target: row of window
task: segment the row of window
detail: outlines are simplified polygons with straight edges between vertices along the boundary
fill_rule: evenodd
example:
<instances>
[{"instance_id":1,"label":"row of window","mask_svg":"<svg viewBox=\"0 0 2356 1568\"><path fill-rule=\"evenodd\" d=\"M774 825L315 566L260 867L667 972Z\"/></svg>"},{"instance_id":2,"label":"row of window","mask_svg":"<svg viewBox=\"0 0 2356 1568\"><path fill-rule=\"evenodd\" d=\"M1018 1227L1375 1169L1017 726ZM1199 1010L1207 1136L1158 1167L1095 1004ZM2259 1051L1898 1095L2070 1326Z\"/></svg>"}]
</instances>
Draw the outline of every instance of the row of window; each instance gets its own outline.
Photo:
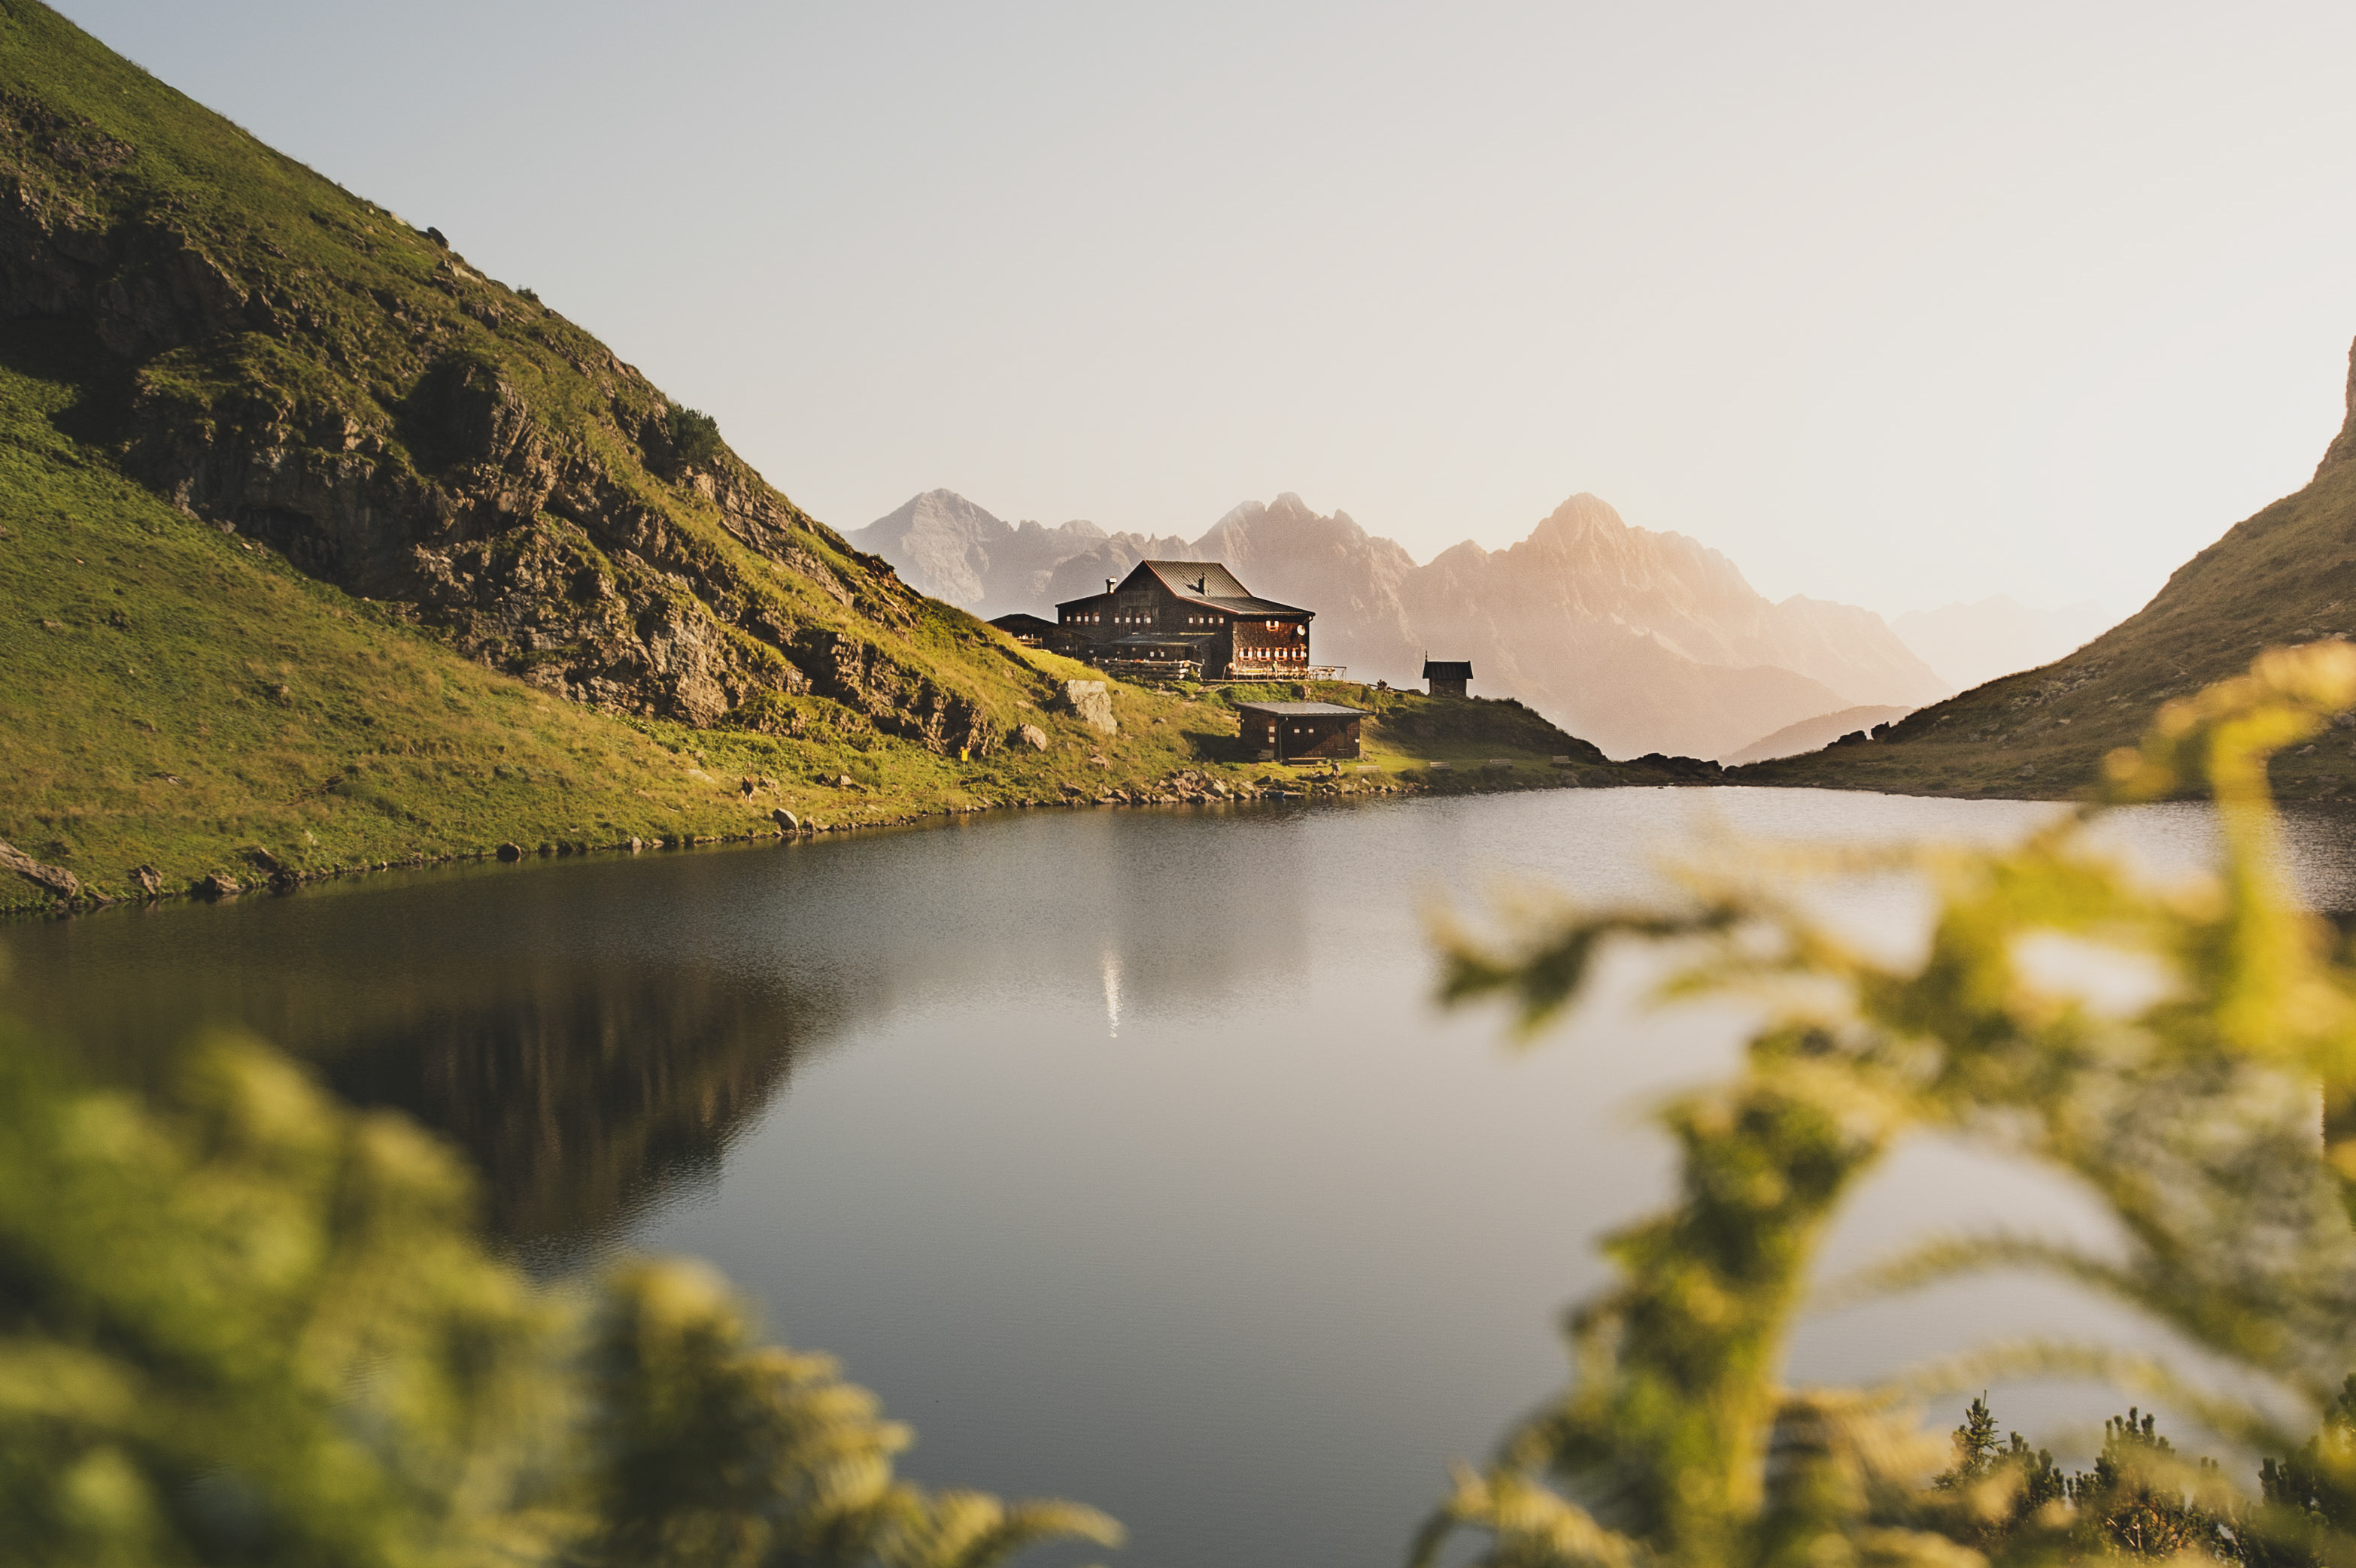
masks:
<instances>
[{"instance_id":1,"label":"row of window","mask_svg":"<svg viewBox=\"0 0 2356 1568\"><path fill-rule=\"evenodd\" d=\"M1100 624L1106 622L1101 613L1075 613L1066 615L1065 624ZM1299 627L1284 622L1270 620L1263 623L1266 630L1280 632L1290 631L1296 638L1305 636L1304 632ZM1111 624L1118 625L1154 624L1152 615L1116 615L1111 618ZM1216 625L1219 618L1207 615L1191 614L1186 617L1186 624L1193 626Z\"/></svg>"}]
</instances>

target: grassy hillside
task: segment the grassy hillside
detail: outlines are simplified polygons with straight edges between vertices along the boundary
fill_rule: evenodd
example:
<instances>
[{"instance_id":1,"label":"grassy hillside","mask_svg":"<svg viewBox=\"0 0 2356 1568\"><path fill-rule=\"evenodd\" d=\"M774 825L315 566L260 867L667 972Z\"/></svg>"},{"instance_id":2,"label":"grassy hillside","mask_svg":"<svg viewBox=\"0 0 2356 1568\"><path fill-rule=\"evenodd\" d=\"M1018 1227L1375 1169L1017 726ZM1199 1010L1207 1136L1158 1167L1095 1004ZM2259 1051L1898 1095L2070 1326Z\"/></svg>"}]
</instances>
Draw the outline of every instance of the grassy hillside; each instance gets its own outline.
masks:
<instances>
[{"instance_id":1,"label":"grassy hillside","mask_svg":"<svg viewBox=\"0 0 2356 1568\"><path fill-rule=\"evenodd\" d=\"M102 896L138 896L141 867L168 893L218 874L252 887L270 874L305 876L490 851L503 841L550 851L768 832L777 807L832 828L1014 802L1170 797L1182 772L1237 792L1300 787L1311 773L1254 764L1237 752L1234 712L1225 700L1114 687L1121 732L1108 738L1049 708L1044 694L1086 667L1002 644L992 652L1043 696L1012 707L1049 741L959 760L882 731L825 699L798 699L801 736L605 714L466 659L402 614L305 575L268 547L189 518L63 432L80 389L55 369L45 323L0 325L0 839L73 874ZM1490 785L1547 779L1548 756L1584 749L1517 706L1370 694L1387 702L1397 722L1369 745L1379 773L1349 775L1342 788L1397 787L1432 759L1512 756L1517 765ZM0 908L39 907L50 897L31 881L0 877ZM1430 782L1459 788L1472 776L1459 772Z\"/></svg>"},{"instance_id":2,"label":"grassy hillside","mask_svg":"<svg viewBox=\"0 0 2356 1568\"><path fill-rule=\"evenodd\" d=\"M1745 767L1729 776L1741 783L1865 788L1905 793L2062 796L2091 784L2109 749L2133 743L2159 704L2244 670L2263 648L2356 635L2356 439L2344 431L2308 486L2248 517L2177 571L2147 607L2077 652L2041 669L2001 678L1912 714L1876 740ZM2272 762L2276 787L2286 799L2356 799L2356 730L2339 729Z\"/></svg>"},{"instance_id":3,"label":"grassy hillside","mask_svg":"<svg viewBox=\"0 0 2356 1568\"><path fill-rule=\"evenodd\" d=\"M731 454L712 422L674 403L585 332L531 297L478 274L442 241L281 155L121 59L33 0L0 0L0 319L43 325L40 372L73 389L56 423L183 510L273 549L307 575L390 604L468 656L571 700L643 717L790 728L798 697L819 696L939 752L992 749L1037 681L970 617L926 599L802 513Z\"/></svg>"},{"instance_id":4,"label":"grassy hillside","mask_svg":"<svg viewBox=\"0 0 2356 1568\"><path fill-rule=\"evenodd\" d=\"M964 613L926 598L799 510L730 453L712 421L678 405L537 298L477 274L443 241L263 146L29 0L0 0L0 843L106 898L317 876L515 847L542 853L771 832L779 808L830 829L995 805L1179 799L1204 794L1566 783L1548 758L1576 753L1605 777L1666 778L1657 768L1620 771L1519 707L1385 697L1373 769L1316 782L1239 757L1233 709L1217 698L1116 688L1117 736L1055 709L1062 681L1095 672L1016 645ZM0 876L0 909L46 904L53 891L27 877ZM1422 765L1508 757L1502 771Z\"/></svg>"}]
</instances>

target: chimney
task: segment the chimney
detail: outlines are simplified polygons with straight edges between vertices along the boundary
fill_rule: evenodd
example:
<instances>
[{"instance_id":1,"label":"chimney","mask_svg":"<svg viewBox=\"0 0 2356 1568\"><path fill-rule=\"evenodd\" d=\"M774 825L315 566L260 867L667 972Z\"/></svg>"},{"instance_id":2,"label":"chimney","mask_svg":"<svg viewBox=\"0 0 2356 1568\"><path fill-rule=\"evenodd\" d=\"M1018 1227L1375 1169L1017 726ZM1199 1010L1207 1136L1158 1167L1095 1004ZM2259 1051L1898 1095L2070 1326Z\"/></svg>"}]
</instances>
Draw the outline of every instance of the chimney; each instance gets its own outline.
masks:
<instances>
[{"instance_id":1,"label":"chimney","mask_svg":"<svg viewBox=\"0 0 2356 1568\"><path fill-rule=\"evenodd\" d=\"M1105 590L1108 594L1111 593L1116 586L1116 579L1107 578L1105 581Z\"/></svg>"}]
</instances>

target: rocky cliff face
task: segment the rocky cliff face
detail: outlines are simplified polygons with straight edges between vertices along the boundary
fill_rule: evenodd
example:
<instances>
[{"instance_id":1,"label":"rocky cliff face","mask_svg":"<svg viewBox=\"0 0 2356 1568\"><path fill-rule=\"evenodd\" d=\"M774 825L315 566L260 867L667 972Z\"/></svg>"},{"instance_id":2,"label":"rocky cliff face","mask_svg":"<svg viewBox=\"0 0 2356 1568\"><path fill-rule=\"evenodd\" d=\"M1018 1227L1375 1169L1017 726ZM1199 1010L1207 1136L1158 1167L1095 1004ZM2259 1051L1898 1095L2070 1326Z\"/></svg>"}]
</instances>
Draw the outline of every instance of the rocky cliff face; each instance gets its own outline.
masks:
<instances>
[{"instance_id":1,"label":"rocky cliff face","mask_svg":"<svg viewBox=\"0 0 2356 1568\"><path fill-rule=\"evenodd\" d=\"M767 722L806 698L941 749L995 746L1012 697L985 631L927 603L792 505L729 452L709 421L679 407L591 336L532 299L481 276L443 242L284 159L112 55L44 8L12 2L0 44L0 332L12 350L66 364L86 391L72 430L201 520L267 544L305 571L393 607L484 662L583 703L694 723Z\"/></svg>"},{"instance_id":2,"label":"rocky cliff face","mask_svg":"<svg viewBox=\"0 0 2356 1568\"><path fill-rule=\"evenodd\" d=\"M1685 537L1632 528L1601 499L1574 496L1516 545L1492 553L1468 542L1444 552L1408 581L1404 601L1414 625L1433 651L1472 659L1476 669L1617 755L1652 749L1718 757L1794 721L1864 702L1912 705L1941 696L1944 688L1870 611L1796 597L1778 604L1755 592L1728 559Z\"/></svg>"}]
</instances>

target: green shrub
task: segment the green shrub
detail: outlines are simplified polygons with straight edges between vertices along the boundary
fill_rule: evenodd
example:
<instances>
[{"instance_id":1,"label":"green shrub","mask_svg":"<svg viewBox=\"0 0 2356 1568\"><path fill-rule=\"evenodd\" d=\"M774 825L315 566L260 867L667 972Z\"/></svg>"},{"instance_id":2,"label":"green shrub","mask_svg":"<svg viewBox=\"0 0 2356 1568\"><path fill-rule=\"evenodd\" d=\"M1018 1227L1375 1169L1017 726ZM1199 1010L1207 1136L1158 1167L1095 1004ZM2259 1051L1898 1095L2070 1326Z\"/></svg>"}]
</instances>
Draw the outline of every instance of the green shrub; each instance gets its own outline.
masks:
<instances>
[{"instance_id":1,"label":"green shrub","mask_svg":"<svg viewBox=\"0 0 2356 1568\"><path fill-rule=\"evenodd\" d=\"M667 433L673 468L707 466L723 450L716 419L697 410L672 403L669 411Z\"/></svg>"},{"instance_id":2,"label":"green shrub","mask_svg":"<svg viewBox=\"0 0 2356 1568\"><path fill-rule=\"evenodd\" d=\"M1005 1505L974 1493L926 1491L894 1477L892 1457L908 1437L826 1359L759 1344L743 1305L708 1271L680 1264L633 1263L594 1285L540 1287L475 1239L469 1179L449 1154L397 1116L345 1110L284 1061L251 1040L219 1037L189 1052L168 1092L152 1104L76 1082L50 1051L0 1021L0 1539L10 1564L402 1568L466 1564L734 1568L786 1563L882 1568L981 1568L1050 1536L1116 1542L1112 1521L1068 1503Z\"/></svg>"},{"instance_id":3,"label":"green shrub","mask_svg":"<svg viewBox=\"0 0 2356 1568\"><path fill-rule=\"evenodd\" d=\"M2094 1374L2168 1397L2230 1441L2315 1466L2323 1480L2285 1494L2344 1496L2356 1467L2344 1437L2299 1444L2337 1402L2356 1356L2356 974L2327 925L2295 907L2283 888L2265 762L2356 701L2356 648L2335 644L2263 655L2249 674L2163 708L2142 746L2109 757L2106 804L2169 797L2205 773L2223 831L2222 869L2189 885L2151 887L2087 841L2090 805L2008 849L1914 850L1821 863L1816 870L1914 871L1936 897L1926 951L1893 961L1859 947L1811 915L1791 884L1806 865L1786 857L1688 871L1678 908L1524 911L1495 941L1444 930L1448 999L1505 998L1528 1034L1558 1016L1586 987L1597 953L1615 944L1671 944L1679 959L1664 994L1737 999L1762 1019L1734 1077L1677 1098L1657 1114L1680 1152L1679 1194L1671 1208L1608 1239L1618 1281L1572 1315L1573 1384L1510 1434L1487 1470L1465 1470L1419 1540L1416 1562L1432 1564L1460 1531L1486 1537L1485 1564L1965 1563L1967 1542L2021 1562L2132 1550L2124 1538L1992 1532L2036 1467L2016 1462L1986 1486L1925 1489L1937 1447L1902 1413L1910 1392L2006 1374ZM2243 1398L2186 1386L2165 1363L2096 1345L1984 1346L1893 1386L1864 1391L1794 1391L1778 1375L1824 1235L1854 1189L1905 1136L1933 1131L2054 1168L2107 1203L2124 1254L2004 1234L1933 1243L1848 1283L1837 1300L1997 1267L2044 1269L2129 1303L2242 1375ZM2227 1503L2151 1440L2114 1429L2109 1476L2072 1495L2077 1512L2106 1518L2143 1508L2155 1551L2346 1562L2356 1546L2346 1514ZM2156 977L2150 998L2125 1008L2100 1008L2024 961L2030 945L2057 940L2124 956ZM2177 1489L2171 1519L2145 1507L2158 1489Z\"/></svg>"}]
</instances>

